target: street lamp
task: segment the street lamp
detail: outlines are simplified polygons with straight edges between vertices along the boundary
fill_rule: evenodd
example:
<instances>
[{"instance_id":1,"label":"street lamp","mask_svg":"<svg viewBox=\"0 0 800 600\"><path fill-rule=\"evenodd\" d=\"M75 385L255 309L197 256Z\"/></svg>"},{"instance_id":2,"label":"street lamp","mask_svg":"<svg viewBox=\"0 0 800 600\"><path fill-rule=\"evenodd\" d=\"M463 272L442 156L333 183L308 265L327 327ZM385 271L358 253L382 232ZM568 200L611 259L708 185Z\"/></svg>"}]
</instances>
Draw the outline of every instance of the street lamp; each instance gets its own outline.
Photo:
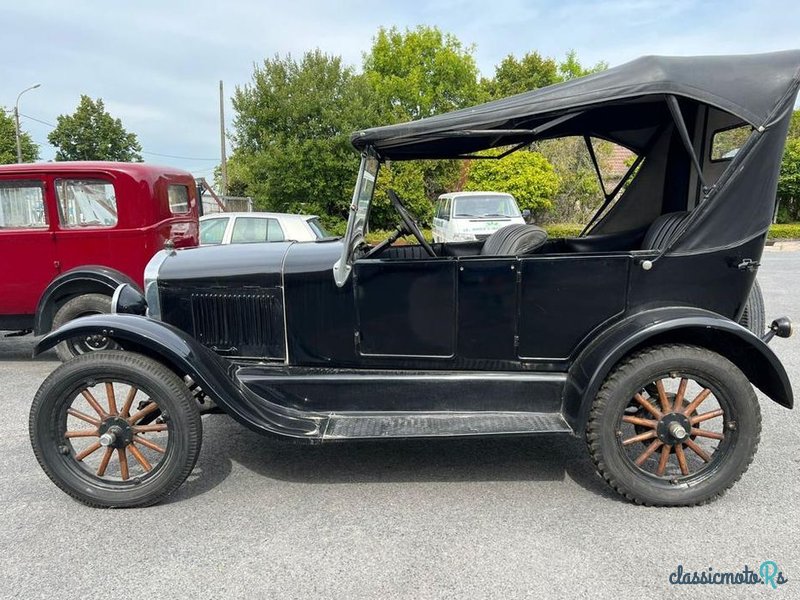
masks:
<instances>
[{"instance_id":1,"label":"street lamp","mask_svg":"<svg viewBox=\"0 0 800 600\"><path fill-rule=\"evenodd\" d=\"M25 89L19 93L16 100L14 112L15 120L16 142L17 157L18 163L22 163L22 157L20 135L19 110L19 101L21 96L28 91L38 88L41 84L37 83Z\"/></svg>"}]
</instances>

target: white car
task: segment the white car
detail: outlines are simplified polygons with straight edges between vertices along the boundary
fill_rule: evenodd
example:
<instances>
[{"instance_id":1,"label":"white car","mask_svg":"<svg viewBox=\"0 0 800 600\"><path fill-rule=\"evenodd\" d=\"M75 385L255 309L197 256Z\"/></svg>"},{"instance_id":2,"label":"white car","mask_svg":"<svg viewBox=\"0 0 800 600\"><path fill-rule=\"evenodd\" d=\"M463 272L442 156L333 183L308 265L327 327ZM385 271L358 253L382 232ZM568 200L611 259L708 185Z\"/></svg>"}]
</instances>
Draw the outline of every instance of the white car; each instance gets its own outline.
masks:
<instances>
[{"instance_id":1,"label":"white car","mask_svg":"<svg viewBox=\"0 0 800 600\"><path fill-rule=\"evenodd\" d=\"M436 202L432 229L433 241L440 243L481 240L485 239L500 228L513 224L525 224L524 219L513 196L507 193L475 191L477 192L457 192L440 195Z\"/></svg>"},{"instance_id":2,"label":"white car","mask_svg":"<svg viewBox=\"0 0 800 600\"><path fill-rule=\"evenodd\" d=\"M232 212L208 214L200 217L200 245L208 245L242 243L273 242L289 240L298 241L312 241L330 237L317 216L261 212Z\"/></svg>"}]
</instances>

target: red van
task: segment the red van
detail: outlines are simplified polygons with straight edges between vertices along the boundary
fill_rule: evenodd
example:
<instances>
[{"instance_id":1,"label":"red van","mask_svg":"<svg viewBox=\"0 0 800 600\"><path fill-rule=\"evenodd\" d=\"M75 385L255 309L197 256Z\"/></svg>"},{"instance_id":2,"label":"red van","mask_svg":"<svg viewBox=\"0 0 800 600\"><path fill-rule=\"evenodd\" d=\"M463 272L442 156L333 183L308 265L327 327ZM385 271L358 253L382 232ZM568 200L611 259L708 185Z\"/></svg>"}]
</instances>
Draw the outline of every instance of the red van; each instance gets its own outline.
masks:
<instances>
[{"instance_id":1,"label":"red van","mask_svg":"<svg viewBox=\"0 0 800 600\"><path fill-rule=\"evenodd\" d=\"M120 283L133 283L141 287L144 267L151 257L170 239L176 247L195 246L199 243L197 193L194 179L190 173L172 168L136 163L90 162L56 162L0 166L0 330L13 331L15 336L27 333L43 334L78 316L109 311L112 293ZM61 343L57 349L61 360L92 350L108 347L108 340L96 336Z\"/></svg>"}]
</instances>

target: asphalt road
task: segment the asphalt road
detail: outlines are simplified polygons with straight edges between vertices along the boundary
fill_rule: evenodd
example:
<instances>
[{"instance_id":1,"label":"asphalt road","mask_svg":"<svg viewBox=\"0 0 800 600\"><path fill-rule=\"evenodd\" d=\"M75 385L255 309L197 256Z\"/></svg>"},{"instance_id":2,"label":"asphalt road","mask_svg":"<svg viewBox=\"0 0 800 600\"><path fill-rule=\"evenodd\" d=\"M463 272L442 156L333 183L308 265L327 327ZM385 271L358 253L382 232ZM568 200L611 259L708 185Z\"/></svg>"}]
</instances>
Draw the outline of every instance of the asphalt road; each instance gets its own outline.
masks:
<instances>
[{"instance_id":1,"label":"asphalt road","mask_svg":"<svg viewBox=\"0 0 800 600\"><path fill-rule=\"evenodd\" d=\"M800 417L762 397L763 431L761 447L748 473L723 499L709 506L687 509L642 508L618 499L594 473L581 441L554 437L508 440L353 444L313 448L277 445L248 431L221 414L204 417L204 447L193 476L166 503L143 510L96 510L77 504L51 484L35 461L28 442L27 415L36 387L57 364L52 354L30 361L31 339L0 339L0 390L3 399L0 437L0 597L31 598L431 598L436 597L703 598L769 596L800 597L800 544L798 538L800 503ZM787 313L800 321L800 252L767 254L760 275L769 318ZM747 586L671 586L667 579L680 563L691 570L735 571L774 559L790 582L777 591ZM800 391L800 337L772 342Z\"/></svg>"}]
</instances>

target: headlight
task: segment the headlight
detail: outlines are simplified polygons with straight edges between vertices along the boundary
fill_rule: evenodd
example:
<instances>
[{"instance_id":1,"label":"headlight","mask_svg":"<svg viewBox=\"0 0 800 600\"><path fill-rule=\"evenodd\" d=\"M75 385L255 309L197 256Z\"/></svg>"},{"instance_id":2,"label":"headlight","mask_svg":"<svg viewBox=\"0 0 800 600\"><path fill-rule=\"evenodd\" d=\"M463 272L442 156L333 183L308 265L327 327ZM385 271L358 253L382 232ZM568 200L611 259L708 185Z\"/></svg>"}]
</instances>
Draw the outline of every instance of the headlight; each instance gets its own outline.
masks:
<instances>
[{"instance_id":1,"label":"headlight","mask_svg":"<svg viewBox=\"0 0 800 600\"><path fill-rule=\"evenodd\" d=\"M117 286L111 300L111 313L117 313L142 315L146 314L147 305L144 296L134 287L126 283Z\"/></svg>"},{"instance_id":2,"label":"headlight","mask_svg":"<svg viewBox=\"0 0 800 600\"><path fill-rule=\"evenodd\" d=\"M171 253L169 250L161 250L153 256L146 266L144 272L144 296L147 308L146 315L151 318L160 320L161 316L160 301L158 286L158 273L162 264Z\"/></svg>"}]
</instances>

